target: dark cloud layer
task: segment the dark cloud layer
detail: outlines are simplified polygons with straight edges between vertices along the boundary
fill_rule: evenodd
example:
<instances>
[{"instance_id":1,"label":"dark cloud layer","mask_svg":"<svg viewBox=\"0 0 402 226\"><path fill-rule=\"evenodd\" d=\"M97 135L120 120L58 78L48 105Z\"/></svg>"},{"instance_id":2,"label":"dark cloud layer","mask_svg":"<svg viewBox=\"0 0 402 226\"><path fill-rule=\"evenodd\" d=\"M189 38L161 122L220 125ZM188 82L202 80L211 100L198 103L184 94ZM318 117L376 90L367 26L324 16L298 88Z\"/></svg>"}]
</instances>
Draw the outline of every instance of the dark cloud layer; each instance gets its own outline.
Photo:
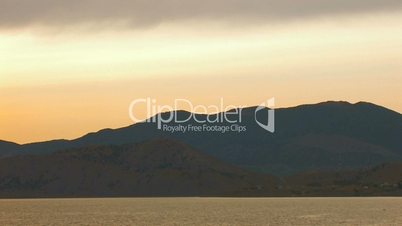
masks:
<instances>
[{"instance_id":1,"label":"dark cloud layer","mask_svg":"<svg viewBox=\"0 0 402 226\"><path fill-rule=\"evenodd\" d=\"M114 21L126 21L135 26L146 26L158 24L164 22L192 20L218 20L234 22L261 21L265 22L301 19L312 17L342 14L348 14L369 12L398 10L402 9L402 0L0 0L0 27L22 27L37 24L47 26L74 25L84 23L98 23Z\"/></svg>"}]
</instances>

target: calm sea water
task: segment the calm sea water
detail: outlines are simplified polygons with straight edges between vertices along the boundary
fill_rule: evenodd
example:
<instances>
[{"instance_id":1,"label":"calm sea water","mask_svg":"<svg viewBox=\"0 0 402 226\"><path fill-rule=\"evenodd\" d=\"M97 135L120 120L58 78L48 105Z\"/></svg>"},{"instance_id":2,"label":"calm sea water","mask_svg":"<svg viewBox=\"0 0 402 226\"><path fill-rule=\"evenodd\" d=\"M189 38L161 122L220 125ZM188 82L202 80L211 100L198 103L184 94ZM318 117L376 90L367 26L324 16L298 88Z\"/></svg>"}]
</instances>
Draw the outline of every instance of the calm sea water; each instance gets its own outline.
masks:
<instances>
[{"instance_id":1,"label":"calm sea water","mask_svg":"<svg viewBox=\"0 0 402 226\"><path fill-rule=\"evenodd\" d=\"M318 225L402 225L402 198L117 198L109 199L38 199L0 200L0 225L64 225L68 224L81 225Z\"/></svg>"}]
</instances>

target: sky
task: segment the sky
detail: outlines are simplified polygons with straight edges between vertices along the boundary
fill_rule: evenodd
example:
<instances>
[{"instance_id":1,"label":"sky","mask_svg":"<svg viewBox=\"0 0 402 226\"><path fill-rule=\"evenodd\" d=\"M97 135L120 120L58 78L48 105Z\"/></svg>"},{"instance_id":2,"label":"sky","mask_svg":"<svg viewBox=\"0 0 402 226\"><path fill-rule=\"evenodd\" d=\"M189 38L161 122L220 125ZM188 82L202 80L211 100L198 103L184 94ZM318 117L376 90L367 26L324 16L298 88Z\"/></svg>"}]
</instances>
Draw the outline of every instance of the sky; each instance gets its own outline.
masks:
<instances>
[{"instance_id":1,"label":"sky","mask_svg":"<svg viewBox=\"0 0 402 226\"><path fill-rule=\"evenodd\" d=\"M186 98L197 104L218 104L222 97L228 105L249 106L257 105L269 98L276 97L276 107L285 107L331 100L342 100L351 102L366 101L381 105L402 113L402 4L400 0L236 0L84 0L0 0L0 139L21 143L25 143L56 139L73 139L104 128L116 128L133 124L127 112L130 102L138 98L153 97L161 104L170 104L177 98Z\"/></svg>"}]
</instances>

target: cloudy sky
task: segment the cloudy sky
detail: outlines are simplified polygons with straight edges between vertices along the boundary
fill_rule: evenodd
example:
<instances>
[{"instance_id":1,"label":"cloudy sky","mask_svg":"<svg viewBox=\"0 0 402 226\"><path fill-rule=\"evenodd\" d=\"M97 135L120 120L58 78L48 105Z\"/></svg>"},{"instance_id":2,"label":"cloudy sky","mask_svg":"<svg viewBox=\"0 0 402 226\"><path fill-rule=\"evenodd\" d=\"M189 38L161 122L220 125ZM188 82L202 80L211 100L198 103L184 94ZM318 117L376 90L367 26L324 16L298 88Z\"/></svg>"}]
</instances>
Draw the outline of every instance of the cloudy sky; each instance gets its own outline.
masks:
<instances>
[{"instance_id":1,"label":"cloudy sky","mask_svg":"<svg viewBox=\"0 0 402 226\"><path fill-rule=\"evenodd\" d=\"M402 0L202 0L0 0L0 139L23 143L58 138L75 138L89 132L109 127L115 128L131 124L126 110L133 99L151 96L166 104L177 98L188 98L196 104L215 104L222 97L230 105L256 105L270 97L276 97L277 107L284 107L329 100L368 101L402 112L402 72Z\"/></svg>"},{"instance_id":2,"label":"cloudy sky","mask_svg":"<svg viewBox=\"0 0 402 226\"><path fill-rule=\"evenodd\" d=\"M282 22L290 20L299 20L320 17L364 13L397 12L402 8L402 2L398 0L283 0L207 0L200 1L196 0L72 0L1 0L0 17L0 24L4 27L22 27L35 25L52 26L72 26L85 23L109 23L119 21L124 21L134 28L153 26L168 22L181 22L187 20L209 20L213 22L224 21L231 23L243 22L248 24L259 23Z\"/></svg>"}]
</instances>

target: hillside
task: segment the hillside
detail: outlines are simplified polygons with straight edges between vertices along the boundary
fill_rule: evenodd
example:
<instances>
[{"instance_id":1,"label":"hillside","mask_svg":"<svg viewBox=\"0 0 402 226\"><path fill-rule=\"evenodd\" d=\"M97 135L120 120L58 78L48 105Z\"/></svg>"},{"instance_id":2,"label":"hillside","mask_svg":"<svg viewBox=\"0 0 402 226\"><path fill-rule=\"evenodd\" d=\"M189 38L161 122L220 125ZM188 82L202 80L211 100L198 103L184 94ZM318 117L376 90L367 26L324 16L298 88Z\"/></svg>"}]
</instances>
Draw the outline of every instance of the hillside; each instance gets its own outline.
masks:
<instances>
[{"instance_id":1,"label":"hillside","mask_svg":"<svg viewBox=\"0 0 402 226\"><path fill-rule=\"evenodd\" d=\"M392 163L386 163L372 168L359 170L348 170L332 172L308 172L295 175L285 178L286 182L287 182L284 190L288 190L289 193L294 196L402 196L402 162L394 162Z\"/></svg>"},{"instance_id":2,"label":"hillside","mask_svg":"<svg viewBox=\"0 0 402 226\"><path fill-rule=\"evenodd\" d=\"M255 107L246 108L242 109L242 120L241 125L247 127L246 131L241 133L233 132L226 133L212 132L200 132L172 133L158 130L155 123L139 123L119 129L107 129L92 133L71 141L60 140L22 145L18 150L18 154L40 154L49 153L70 148L84 147L94 145L119 145L153 139L163 138L174 139L192 146L205 153L223 161L259 172L266 172L278 175L288 175L309 170L335 170L356 169L374 166L386 162L402 160L402 116L398 113L380 106L364 102L353 104L346 102L335 102L331 101L317 104L305 105L289 108L276 109L275 116L276 131L272 134L259 127L255 121ZM257 117L261 122L267 119L267 109L258 113ZM190 113L183 111L176 112L180 118L187 118ZM197 119L204 120L208 115L197 115ZM197 124L193 119L182 125ZM232 125L228 123L220 123L216 125ZM165 113L160 116L165 118L169 113ZM168 125L178 125L176 122Z\"/></svg>"},{"instance_id":3,"label":"hillside","mask_svg":"<svg viewBox=\"0 0 402 226\"><path fill-rule=\"evenodd\" d=\"M154 140L136 144L96 146L69 150L43 155L24 155L0 159L0 197L99 197L122 196L241 196L270 195L277 184L277 180L272 176L255 174L217 160L201 153L183 144L168 140Z\"/></svg>"},{"instance_id":4,"label":"hillside","mask_svg":"<svg viewBox=\"0 0 402 226\"><path fill-rule=\"evenodd\" d=\"M16 152L20 147L18 144L10 142L0 140L0 157L3 156L5 156L14 155Z\"/></svg>"}]
</instances>

